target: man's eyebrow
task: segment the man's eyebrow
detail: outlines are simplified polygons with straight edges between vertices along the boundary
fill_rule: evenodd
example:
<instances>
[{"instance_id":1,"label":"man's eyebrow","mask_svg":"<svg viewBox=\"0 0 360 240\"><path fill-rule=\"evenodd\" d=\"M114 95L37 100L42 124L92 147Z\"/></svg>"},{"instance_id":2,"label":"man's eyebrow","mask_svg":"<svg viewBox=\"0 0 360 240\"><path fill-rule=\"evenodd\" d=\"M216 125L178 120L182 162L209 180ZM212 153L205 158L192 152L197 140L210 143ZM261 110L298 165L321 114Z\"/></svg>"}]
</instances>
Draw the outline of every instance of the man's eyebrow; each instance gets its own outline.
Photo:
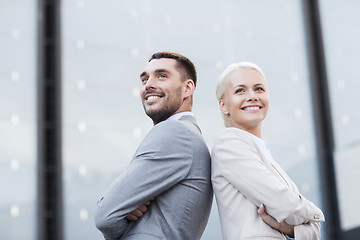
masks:
<instances>
[{"instance_id":1,"label":"man's eyebrow","mask_svg":"<svg viewBox=\"0 0 360 240\"><path fill-rule=\"evenodd\" d=\"M158 73L166 73L170 74L170 71L166 69L157 69L153 72ZM146 75L148 75L148 73L144 71L144 73L143 71L140 75L140 78Z\"/></svg>"},{"instance_id":2,"label":"man's eyebrow","mask_svg":"<svg viewBox=\"0 0 360 240\"><path fill-rule=\"evenodd\" d=\"M140 74L140 78L146 75L147 73L145 71Z\"/></svg>"},{"instance_id":3,"label":"man's eyebrow","mask_svg":"<svg viewBox=\"0 0 360 240\"><path fill-rule=\"evenodd\" d=\"M165 73L163 72L167 73L170 73L170 71L166 69L156 69L155 72L158 73Z\"/></svg>"}]
</instances>

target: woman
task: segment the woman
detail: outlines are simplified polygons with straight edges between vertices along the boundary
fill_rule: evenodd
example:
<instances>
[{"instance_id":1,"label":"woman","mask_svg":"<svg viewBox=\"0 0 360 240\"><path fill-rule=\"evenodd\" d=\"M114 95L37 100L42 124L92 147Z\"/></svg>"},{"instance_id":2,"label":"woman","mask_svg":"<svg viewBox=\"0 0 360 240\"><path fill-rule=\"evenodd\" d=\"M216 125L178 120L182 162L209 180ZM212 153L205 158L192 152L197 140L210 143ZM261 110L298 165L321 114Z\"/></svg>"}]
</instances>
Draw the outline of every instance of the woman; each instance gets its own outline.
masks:
<instances>
[{"instance_id":1,"label":"woman","mask_svg":"<svg viewBox=\"0 0 360 240\"><path fill-rule=\"evenodd\" d=\"M227 240L252 239L290 239L294 237L299 240L308 239L320 239L320 221L324 221L324 216L321 210L299 193L298 189L281 167L274 161L265 143L261 138L261 123L265 119L269 105L269 99L266 79L260 68L255 64L244 62L232 64L223 73L218 84L216 93L226 128L220 132L215 142L212 152L212 182L217 202L222 229L223 238ZM268 218L263 217L268 213Z\"/></svg>"}]
</instances>

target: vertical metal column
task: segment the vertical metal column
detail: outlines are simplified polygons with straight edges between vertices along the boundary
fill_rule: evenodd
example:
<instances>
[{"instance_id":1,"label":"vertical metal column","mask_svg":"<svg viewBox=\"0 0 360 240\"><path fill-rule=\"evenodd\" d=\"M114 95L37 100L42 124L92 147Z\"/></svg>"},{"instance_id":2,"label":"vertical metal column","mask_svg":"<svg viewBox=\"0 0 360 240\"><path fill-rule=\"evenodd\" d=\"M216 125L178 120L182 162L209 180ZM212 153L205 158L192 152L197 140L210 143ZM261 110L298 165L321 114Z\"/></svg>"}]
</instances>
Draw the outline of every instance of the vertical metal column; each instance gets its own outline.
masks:
<instances>
[{"instance_id":1,"label":"vertical metal column","mask_svg":"<svg viewBox=\"0 0 360 240\"><path fill-rule=\"evenodd\" d=\"M334 151L334 140L331 116L331 112L325 58L320 17L320 13L318 0L303 0L303 9L305 22L306 36L307 34L308 57L311 81L312 96L313 108L315 120L316 133L317 151L320 163L319 165L321 177L321 185L326 221L326 228L327 240L341 240L340 220L338 207L336 179L333 155Z\"/></svg>"},{"instance_id":2,"label":"vertical metal column","mask_svg":"<svg viewBox=\"0 0 360 240\"><path fill-rule=\"evenodd\" d=\"M38 0L37 5L38 57L38 70L38 79L37 88L38 100L37 119L38 125L37 129L38 133L38 154L38 181L37 230L37 239L42 240L59 240L63 239L62 189L61 142L61 78L60 55L61 51L60 34L60 0Z\"/></svg>"}]
</instances>

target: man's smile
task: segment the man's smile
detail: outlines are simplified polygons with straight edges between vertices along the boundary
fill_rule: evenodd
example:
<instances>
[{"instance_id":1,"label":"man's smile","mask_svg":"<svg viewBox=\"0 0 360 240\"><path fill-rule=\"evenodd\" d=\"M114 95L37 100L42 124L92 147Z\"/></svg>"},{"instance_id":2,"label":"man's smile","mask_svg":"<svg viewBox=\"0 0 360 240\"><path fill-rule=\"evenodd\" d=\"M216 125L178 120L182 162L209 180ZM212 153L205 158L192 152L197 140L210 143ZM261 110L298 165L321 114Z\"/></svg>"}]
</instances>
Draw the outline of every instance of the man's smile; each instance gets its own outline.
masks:
<instances>
[{"instance_id":1,"label":"man's smile","mask_svg":"<svg viewBox=\"0 0 360 240\"><path fill-rule=\"evenodd\" d=\"M145 94L144 98L147 103L149 103L156 102L156 101L164 96L164 94L160 93L149 93Z\"/></svg>"}]
</instances>

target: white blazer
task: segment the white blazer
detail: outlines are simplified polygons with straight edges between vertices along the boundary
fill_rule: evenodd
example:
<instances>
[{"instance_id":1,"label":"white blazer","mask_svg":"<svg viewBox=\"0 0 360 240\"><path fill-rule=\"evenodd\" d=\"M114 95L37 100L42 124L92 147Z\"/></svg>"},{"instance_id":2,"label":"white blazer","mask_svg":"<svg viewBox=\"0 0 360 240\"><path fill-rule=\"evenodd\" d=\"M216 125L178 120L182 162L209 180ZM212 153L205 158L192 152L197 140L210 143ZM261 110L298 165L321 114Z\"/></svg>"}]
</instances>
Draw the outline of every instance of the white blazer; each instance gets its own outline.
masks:
<instances>
[{"instance_id":1,"label":"white blazer","mask_svg":"<svg viewBox=\"0 0 360 240\"><path fill-rule=\"evenodd\" d=\"M229 127L220 132L215 142L212 152L212 183L217 202L222 230L222 235L225 240L258 239L288 239L281 233L273 229L263 222L257 211L262 203L265 205L267 213L274 217L278 222L285 221L289 224L296 225L294 229L296 240L313 240L320 239L320 221L324 221L324 215L320 209L300 194L296 186L285 172L273 159L262 140L251 134L238 128Z\"/></svg>"}]
</instances>

